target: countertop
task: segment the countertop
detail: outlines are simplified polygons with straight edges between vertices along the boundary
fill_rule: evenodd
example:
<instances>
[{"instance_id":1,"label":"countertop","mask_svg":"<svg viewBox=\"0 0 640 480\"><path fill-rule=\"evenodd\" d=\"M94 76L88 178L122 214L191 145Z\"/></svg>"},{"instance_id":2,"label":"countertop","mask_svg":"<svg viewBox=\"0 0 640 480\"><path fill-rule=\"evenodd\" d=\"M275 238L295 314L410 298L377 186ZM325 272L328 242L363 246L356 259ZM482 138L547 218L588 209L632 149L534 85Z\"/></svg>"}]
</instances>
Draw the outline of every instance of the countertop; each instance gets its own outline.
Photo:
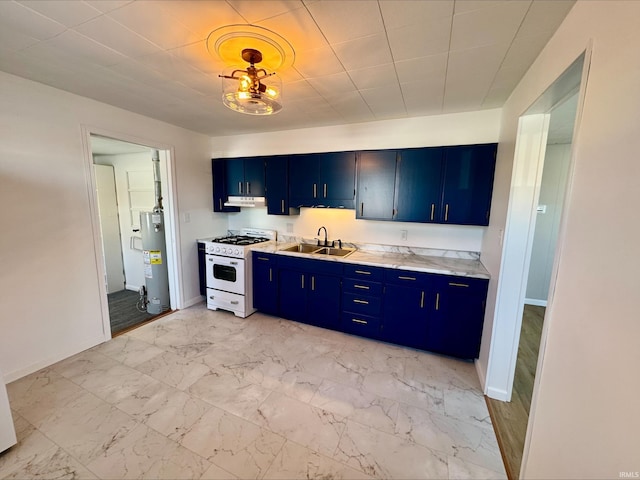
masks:
<instances>
[{"instance_id":1,"label":"countertop","mask_svg":"<svg viewBox=\"0 0 640 480\"><path fill-rule=\"evenodd\" d=\"M425 249L412 249L407 247L400 247L377 245L369 249L359 248L351 254L345 257L338 257L319 254L312 254L282 251L282 250L301 242L276 242L272 241L253 246L251 250L283 255L337 262L357 264L423 272L485 279L489 279L490 275L478 258L459 258L463 257L473 257L462 252L459 256L454 252L444 251L440 254L425 255L413 252L413 250L421 251ZM344 244L349 247L354 244Z\"/></svg>"}]
</instances>

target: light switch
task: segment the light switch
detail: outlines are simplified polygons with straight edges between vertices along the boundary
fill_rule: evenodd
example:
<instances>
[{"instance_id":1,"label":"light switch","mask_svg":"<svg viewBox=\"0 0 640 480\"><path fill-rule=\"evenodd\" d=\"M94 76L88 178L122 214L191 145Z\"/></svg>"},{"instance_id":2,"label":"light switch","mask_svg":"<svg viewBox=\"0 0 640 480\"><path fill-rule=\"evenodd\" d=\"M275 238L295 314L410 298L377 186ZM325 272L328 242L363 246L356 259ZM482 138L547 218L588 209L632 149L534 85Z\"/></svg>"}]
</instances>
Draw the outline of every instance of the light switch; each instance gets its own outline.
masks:
<instances>
[{"instance_id":1,"label":"light switch","mask_svg":"<svg viewBox=\"0 0 640 480\"><path fill-rule=\"evenodd\" d=\"M547 209L547 205L538 205L537 208L537 212L540 213L545 214Z\"/></svg>"}]
</instances>

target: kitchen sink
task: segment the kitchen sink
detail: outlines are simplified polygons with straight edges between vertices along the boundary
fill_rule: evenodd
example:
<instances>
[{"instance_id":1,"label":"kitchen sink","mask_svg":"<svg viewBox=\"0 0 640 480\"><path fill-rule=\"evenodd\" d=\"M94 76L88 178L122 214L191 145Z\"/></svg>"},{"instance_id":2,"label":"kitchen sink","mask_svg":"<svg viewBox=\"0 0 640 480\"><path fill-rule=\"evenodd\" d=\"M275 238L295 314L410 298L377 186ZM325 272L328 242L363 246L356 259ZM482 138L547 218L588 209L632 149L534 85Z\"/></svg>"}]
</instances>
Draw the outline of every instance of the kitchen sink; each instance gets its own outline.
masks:
<instances>
[{"instance_id":1,"label":"kitchen sink","mask_svg":"<svg viewBox=\"0 0 640 480\"><path fill-rule=\"evenodd\" d=\"M295 252L309 254L315 254L335 256L341 257L345 257L354 252L356 249L347 248L323 247L311 244L298 244L282 249L282 251L291 252Z\"/></svg>"},{"instance_id":2,"label":"kitchen sink","mask_svg":"<svg viewBox=\"0 0 640 480\"><path fill-rule=\"evenodd\" d=\"M281 250L283 251L303 253L314 253L323 247L311 244L298 244Z\"/></svg>"},{"instance_id":3,"label":"kitchen sink","mask_svg":"<svg viewBox=\"0 0 640 480\"><path fill-rule=\"evenodd\" d=\"M356 249L344 248L324 247L319 250L313 253L335 256L345 257L354 252Z\"/></svg>"}]
</instances>

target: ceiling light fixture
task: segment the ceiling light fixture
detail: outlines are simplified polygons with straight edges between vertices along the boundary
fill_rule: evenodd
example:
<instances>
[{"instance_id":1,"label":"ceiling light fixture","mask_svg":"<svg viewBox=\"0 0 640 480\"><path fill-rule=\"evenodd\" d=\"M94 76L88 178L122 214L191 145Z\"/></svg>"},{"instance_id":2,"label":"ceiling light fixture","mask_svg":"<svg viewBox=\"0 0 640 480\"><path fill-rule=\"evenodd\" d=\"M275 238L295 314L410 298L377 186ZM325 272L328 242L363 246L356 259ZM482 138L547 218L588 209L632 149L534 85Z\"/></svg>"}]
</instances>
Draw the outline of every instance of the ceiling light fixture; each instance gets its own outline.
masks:
<instances>
[{"instance_id":1,"label":"ceiling light fixture","mask_svg":"<svg viewBox=\"0 0 640 480\"><path fill-rule=\"evenodd\" d=\"M262 55L260 51L250 48L242 49L242 59L250 64L248 68L242 69L235 68L218 76L222 78L222 100L225 106L239 113L255 115L269 115L277 113L282 109L281 98L282 87L280 79L274 77L275 72L269 73L263 68L256 68L256 64L262 62ZM261 81L269 77L269 86Z\"/></svg>"}]
</instances>

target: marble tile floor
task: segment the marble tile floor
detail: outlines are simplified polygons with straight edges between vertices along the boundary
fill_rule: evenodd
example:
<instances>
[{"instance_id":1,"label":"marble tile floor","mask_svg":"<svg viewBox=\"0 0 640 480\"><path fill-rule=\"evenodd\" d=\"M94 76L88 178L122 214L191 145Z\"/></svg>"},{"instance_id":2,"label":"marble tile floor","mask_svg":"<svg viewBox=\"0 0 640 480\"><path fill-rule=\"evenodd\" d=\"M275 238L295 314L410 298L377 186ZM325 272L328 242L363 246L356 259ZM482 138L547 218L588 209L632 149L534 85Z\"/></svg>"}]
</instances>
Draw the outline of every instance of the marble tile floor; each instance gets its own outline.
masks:
<instances>
[{"instance_id":1,"label":"marble tile floor","mask_svg":"<svg viewBox=\"0 0 640 480\"><path fill-rule=\"evenodd\" d=\"M0 478L25 478L282 479L317 478L473 479L506 478L498 446L473 364L258 314L243 319L199 305L171 314L7 385L19 443L0 456Z\"/></svg>"}]
</instances>

